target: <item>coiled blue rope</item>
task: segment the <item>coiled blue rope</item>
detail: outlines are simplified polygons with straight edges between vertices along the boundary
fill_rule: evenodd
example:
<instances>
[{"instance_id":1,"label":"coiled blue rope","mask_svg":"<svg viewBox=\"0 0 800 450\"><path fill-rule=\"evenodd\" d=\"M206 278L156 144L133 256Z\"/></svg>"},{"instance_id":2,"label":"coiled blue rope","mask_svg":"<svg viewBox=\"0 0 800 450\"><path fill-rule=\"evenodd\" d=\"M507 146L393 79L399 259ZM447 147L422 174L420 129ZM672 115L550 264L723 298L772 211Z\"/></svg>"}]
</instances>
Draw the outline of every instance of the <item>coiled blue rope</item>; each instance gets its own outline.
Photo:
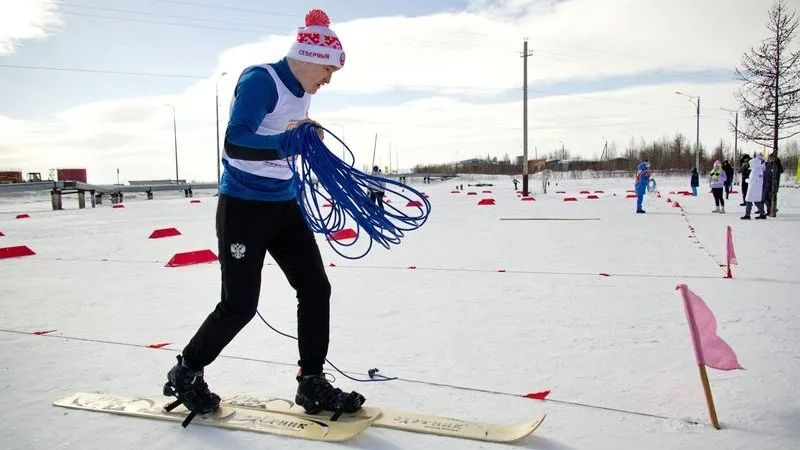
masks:
<instances>
[{"instance_id":1,"label":"coiled blue rope","mask_svg":"<svg viewBox=\"0 0 800 450\"><path fill-rule=\"evenodd\" d=\"M398 181L366 174L354 168L355 158L348 146L338 137L323 127L319 127L342 144L350 155L350 164L333 154L317 135L317 126L306 121L296 128L289 139L287 153L299 155L299 158L289 158L289 165L294 174L298 201L307 224L312 231L327 236L330 246L341 256L348 259L358 259L364 257L371 249L374 240L389 250L391 244L399 244L405 232L418 229L427 221L431 208L430 202L422 193ZM405 201L401 206L406 211L411 211L411 215L386 202L383 210L369 198L368 189L380 181L386 184L385 192ZM356 256L348 256L339 251L336 247L352 247L365 234L369 239L369 244L364 251ZM356 238L349 244L333 238L334 234L347 228L348 217L355 223ZM330 204L330 208L325 207L326 202ZM314 176L318 181L318 185L314 181Z\"/></svg>"},{"instance_id":2,"label":"coiled blue rope","mask_svg":"<svg viewBox=\"0 0 800 450\"><path fill-rule=\"evenodd\" d=\"M647 191L651 193L656 191L657 185L657 184L655 180L656 179L650 178L647 185Z\"/></svg>"}]
</instances>

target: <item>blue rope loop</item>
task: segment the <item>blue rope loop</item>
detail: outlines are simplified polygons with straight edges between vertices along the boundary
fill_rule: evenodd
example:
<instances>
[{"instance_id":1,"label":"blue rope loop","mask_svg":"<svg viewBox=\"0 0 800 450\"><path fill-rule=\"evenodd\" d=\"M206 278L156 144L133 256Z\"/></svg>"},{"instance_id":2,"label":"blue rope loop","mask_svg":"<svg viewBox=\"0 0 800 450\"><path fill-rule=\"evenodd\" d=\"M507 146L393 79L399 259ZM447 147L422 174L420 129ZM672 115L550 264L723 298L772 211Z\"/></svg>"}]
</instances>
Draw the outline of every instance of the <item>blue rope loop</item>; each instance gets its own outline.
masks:
<instances>
[{"instance_id":1,"label":"blue rope loop","mask_svg":"<svg viewBox=\"0 0 800 450\"><path fill-rule=\"evenodd\" d=\"M373 176L355 169L355 157L349 147L338 137L325 128L305 121L294 129L288 142L288 154L296 154L299 158L289 158L289 165L293 173L296 189L296 196L306 222L312 231L329 237L328 243L341 256L348 259L358 259L364 257L371 249L374 241L389 249L391 244L399 244L406 232L418 229L427 221L431 208L430 202L423 194L409 186L392 179ZM404 201L404 212L391 204L384 204L384 210L371 201L368 194L370 187L376 186L379 181L386 184L385 192ZM317 134L318 127L332 136L345 147L350 156L349 164L330 151ZM352 247L365 235L369 238L369 244L362 254L348 256L339 251L336 247ZM348 227L348 218L355 222L356 238L351 242L345 243L331 236ZM330 208L325 207L326 202L330 204Z\"/></svg>"},{"instance_id":2,"label":"blue rope loop","mask_svg":"<svg viewBox=\"0 0 800 450\"><path fill-rule=\"evenodd\" d=\"M647 191L651 193L656 191L657 185L657 184L654 178L650 178L647 184Z\"/></svg>"}]
</instances>

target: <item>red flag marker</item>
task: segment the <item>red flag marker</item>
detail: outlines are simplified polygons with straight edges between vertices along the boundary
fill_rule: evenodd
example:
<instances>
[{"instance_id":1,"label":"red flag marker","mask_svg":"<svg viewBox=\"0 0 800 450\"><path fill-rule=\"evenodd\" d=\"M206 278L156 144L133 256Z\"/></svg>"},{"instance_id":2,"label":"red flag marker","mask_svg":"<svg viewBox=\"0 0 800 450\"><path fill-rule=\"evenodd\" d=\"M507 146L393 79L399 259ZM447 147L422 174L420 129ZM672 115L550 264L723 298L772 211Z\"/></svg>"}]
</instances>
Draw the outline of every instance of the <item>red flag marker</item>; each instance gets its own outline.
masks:
<instances>
[{"instance_id":1,"label":"red flag marker","mask_svg":"<svg viewBox=\"0 0 800 450\"><path fill-rule=\"evenodd\" d=\"M720 429L706 370L706 366L719 370L728 371L743 368L739 363L736 355L732 348L717 334L717 321L711 310L699 296L693 292L684 284L678 284L675 289L679 291L683 299L685 315L687 319L692 343L701 379L712 424L716 429Z\"/></svg>"},{"instance_id":2,"label":"red flag marker","mask_svg":"<svg viewBox=\"0 0 800 450\"><path fill-rule=\"evenodd\" d=\"M170 343L158 343L156 344L152 344L148 345L149 348L158 349L162 348L166 346L170 345Z\"/></svg>"},{"instance_id":3,"label":"red flag marker","mask_svg":"<svg viewBox=\"0 0 800 450\"><path fill-rule=\"evenodd\" d=\"M532 399L543 400L548 396L551 391L547 390L545 391L533 393L529 393L524 396L526 398Z\"/></svg>"},{"instance_id":4,"label":"red flag marker","mask_svg":"<svg viewBox=\"0 0 800 450\"><path fill-rule=\"evenodd\" d=\"M38 335L42 335L50 333L57 331L58 330L47 330L45 331L39 331L33 332L33 334Z\"/></svg>"},{"instance_id":5,"label":"red flag marker","mask_svg":"<svg viewBox=\"0 0 800 450\"><path fill-rule=\"evenodd\" d=\"M725 278L732 278L731 265L738 265L738 263L735 252L733 244L732 230L730 226L727 226L726 235L726 258L727 274Z\"/></svg>"}]
</instances>

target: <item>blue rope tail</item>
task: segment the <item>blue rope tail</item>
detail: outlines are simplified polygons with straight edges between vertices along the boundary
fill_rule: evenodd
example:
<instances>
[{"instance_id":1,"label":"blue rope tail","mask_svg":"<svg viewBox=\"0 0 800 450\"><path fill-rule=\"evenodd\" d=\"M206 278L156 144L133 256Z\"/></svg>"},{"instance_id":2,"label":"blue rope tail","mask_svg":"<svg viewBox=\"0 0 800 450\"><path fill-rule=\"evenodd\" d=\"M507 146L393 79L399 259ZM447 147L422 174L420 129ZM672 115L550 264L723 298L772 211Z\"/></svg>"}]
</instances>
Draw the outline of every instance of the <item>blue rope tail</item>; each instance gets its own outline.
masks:
<instances>
[{"instance_id":1,"label":"blue rope tail","mask_svg":"<svg viewBox=\"0 0 800 450\"><path fill-rule=\"evenodd\" d=\"M428 220L431 204L423 194L408 186L396 181L363 173L354 168L355 160L352 152L344 142L327 129L305 122L296 127L289 137L288 148L281 149L283 155L299 155L288 159L296 189L296 196L306 223L313 232L326 235L330 245L339 255L348 259L357 259L366 255L371 249L374 240L388 249L391 244L399 244L404 232L418 229ZM406 209L419 214L409 215L386 203L383 209L371 201L368 195L369 187L378 187L378 181L395 188L385 188L384 192L406 201ZM350 164L335 155L323 144L317 133L318 128L324 130L342 144L350 154ZM381 375L376 367L368 370L369 379L360 379L349 376L337 367L326 358L326 362L342 375L352 380L362 382L390 381L398 378ZM365 234L370 241L365 251L357 256L347 256L340 252L334 244L344 247L351 247ZM344 243L331 236L345 228L349 217L355 224L356 239L349 243ZM256 311L260 319L271 329L282 336L297 340L297 337L281 332L268 323L261 313Z\"/></svg>"},{"instance_id":2,"label":"blue rope tail","mask_svg":"<svg viewBox=\"0 0 800 450\"><path fill-rule=\"evenodd\" d=\"M306 122L295 128L289 140L287 154L298 155L298 158L289 158L289 164L294 176L297 199L306 222L312 231L326 236L331 247L341 256L348 259L358 259L364 257L372 248L373 240L389 250L391 244L398 245L405 232L418 229L427 221L432 206L424 195L411 187L395 180L374 176L355 169L355 157L347 145L338 137L323 127ZM393 195L404 202L407 213L390 204L384 204L384 210L371 201L368 194L370 187L377 187L380 181L386 185L385 193ZM332 136L346 148L350 155L350 164L329 151L317 133L318 127ZM352 247L364 234L370 239L367 248L356 256L346 256L337 247ZM347 244L332 236L347 227L348 218L355 222L356 238Z\"/></svg>"}]
</instances>

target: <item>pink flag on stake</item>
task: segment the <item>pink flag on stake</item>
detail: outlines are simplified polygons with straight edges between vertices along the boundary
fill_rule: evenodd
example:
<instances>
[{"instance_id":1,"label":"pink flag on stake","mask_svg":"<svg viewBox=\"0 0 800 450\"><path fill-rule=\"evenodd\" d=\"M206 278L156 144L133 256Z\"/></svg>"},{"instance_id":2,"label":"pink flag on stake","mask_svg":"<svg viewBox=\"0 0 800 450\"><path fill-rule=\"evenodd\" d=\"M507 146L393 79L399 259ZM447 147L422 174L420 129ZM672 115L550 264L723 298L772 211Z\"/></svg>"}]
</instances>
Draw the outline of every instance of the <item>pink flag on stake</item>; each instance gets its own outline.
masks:
<instances>
[{"instance_id":1,"label":"pink flag on stake","mask_svg":"<svg viewBox=\"0 0 800 450\"><path fill-rule=\"evenodd\" d=\"M743 369L739 363L736 355L729 345L717 335L717 325L716 320L712 312L700 297L695 294L684 284L680 284L675 289L680 291L684 301L685 312L689 326L697 363L719 370L726 370Z\"/></svg>"},{"instance_id":2,"label":"pink flag on stake","mask_svg":"<svg viewBox=\"0 0 800 450\"><path fill-rule=\"evenodd\" d=\"M739 265L738 264L735 253L733 244L732 231L730 226L727 226L727 264Z\"/></svg>"}]
</instances>

